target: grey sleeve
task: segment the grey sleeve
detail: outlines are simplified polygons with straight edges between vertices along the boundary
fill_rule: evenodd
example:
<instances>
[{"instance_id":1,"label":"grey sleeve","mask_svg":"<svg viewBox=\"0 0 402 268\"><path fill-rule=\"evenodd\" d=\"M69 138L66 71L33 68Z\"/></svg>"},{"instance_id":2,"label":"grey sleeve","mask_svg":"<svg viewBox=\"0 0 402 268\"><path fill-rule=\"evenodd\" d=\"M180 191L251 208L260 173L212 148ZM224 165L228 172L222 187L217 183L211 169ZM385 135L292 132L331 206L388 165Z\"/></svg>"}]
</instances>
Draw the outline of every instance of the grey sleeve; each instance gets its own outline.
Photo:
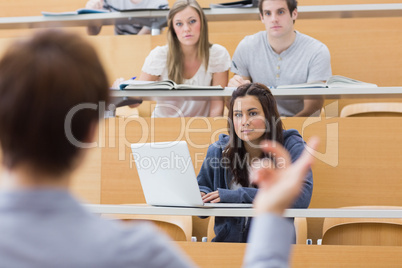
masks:
<instances>
[{"instance_id":1,"label":"grey sleeve","mask_svg":"<svg viewBox=\"0 0 402 268\"><path fill-rule=\"evenodd\" d=\"M254 268L259 267L289 267L289 257L294 237L294 228L292 223L283 218L273 214L265 214L255 218L251 224L251 228L248 240L243 266L248 268L250 267Z\"/></svg>"},{"instance_id":2,"label":"grey sleeve","mask_svg":"<svg viewBox=\"0 0 402 268\"><path fill-rule=\"evenodd\" d=\"M232 59L231 68L231 72L241 76L250 77L250 74L248 70L248 63L247 59L248 51L249 51L247 43L245 39L243 39L238 45L233 55Z\"/></svg>"},{"instance_id":3,"label":"grey sleeve","mask_svg":"<svg viewBox=\"0 0 402 268\"><path fill-rule=\"evenodd\" d=\"M313 174L311 168L310 168L305 177L305 178L302 189L298 197L294 202L292 206L292 208L308 208L309 204L310 204L313 192ZM290 154L292 159L292 163L294 163L302 154L305 148L305 142L301 140L300 141L300 142L295 143L291 148L287 148Z\"/></svg>"},{"instance_id":4,"label":"grey sleeve","mask_svg":"<svg viewBox=\"0 0 402 268\"><path fill-rule=\"evenodd\" d=\"M307 82L320 81L324 80L325 82L332 74L330 54L330 53L327 47L323 44L321 44L321 45L317 50L315 54L311 59L310 63L309 64L309 69Z\"/></svg>"},{"instance_id":5,"label":"grey sleeve","mask_svg":"<svg viewBox=\"0 0 402 268\"><path fill-rule=\"evenodd\" d=\"M173 242L165 234L158 231L155 227L150 224L137 224L131 228L132 232L127 231L118 239L120 246L116 260L121 266L117 265L113 265L109 267L138 267L161 268L179 268L196 267L189 257Z\"/></svg>"}]
</instances>

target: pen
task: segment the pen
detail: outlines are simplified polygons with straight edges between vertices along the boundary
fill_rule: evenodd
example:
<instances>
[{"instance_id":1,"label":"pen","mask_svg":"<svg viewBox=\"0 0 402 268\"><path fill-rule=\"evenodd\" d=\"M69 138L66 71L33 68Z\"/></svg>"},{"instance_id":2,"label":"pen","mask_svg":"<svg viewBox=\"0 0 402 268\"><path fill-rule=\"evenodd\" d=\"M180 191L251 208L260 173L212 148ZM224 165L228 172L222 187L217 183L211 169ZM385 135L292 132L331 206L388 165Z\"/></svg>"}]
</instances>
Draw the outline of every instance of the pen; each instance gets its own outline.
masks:
<instances>
[{"instance_id":1,"label":"pen","mask_svg":"<svg viewBox=\"0 0 402 268\"><path fill-rule=\"evenodd\" d=\"M134 80L138 77L135 76L130 79L133 80Z\"/></svg>"},{"instance_id":2,"label":"pen","mask_svg":"<svg viewBox=\"0 0 402 268\"><path fill-rule=\"evenodd\" d=\"M232 63L236 70L237 69L238 70L237 66L233 60Z\"/></svg>"}]
</instances>

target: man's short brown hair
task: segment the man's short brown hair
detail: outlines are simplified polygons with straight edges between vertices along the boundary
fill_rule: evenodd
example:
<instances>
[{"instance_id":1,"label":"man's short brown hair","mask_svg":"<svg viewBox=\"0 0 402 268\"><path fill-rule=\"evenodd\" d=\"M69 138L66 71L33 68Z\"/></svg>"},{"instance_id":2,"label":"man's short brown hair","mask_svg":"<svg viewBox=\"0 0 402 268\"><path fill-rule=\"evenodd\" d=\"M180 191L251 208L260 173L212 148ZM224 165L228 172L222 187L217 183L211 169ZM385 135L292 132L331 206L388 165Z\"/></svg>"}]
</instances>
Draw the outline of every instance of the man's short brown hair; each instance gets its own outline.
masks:
<instances>
[{"instance_id":1,"label":"man's short brown hair","mask_svg":"<svg viewBox=\"0 0 402 268\"><path fill-rule=\"evenodd\" d=\"M297 7L297 1L295 0L286 0L287 4L290 14L292 14L292 13ZM263 17L263 12L262 8L263 4L264 1L268 1L269 0L259 0L258 6L259 8L260 13Z\"/></svg>"},{"instance_id":2,"label":"man's short brown hair","mask_svg":"<svg viewBox=\"0 0 402 268\"><path fill-rule=\"evenodd\" d=\"M9 47L0 62L0 144L3 154L3 165L10 170L22 164L28 165L38 171L53 174L60 174L72 168L75 159L80 151L69 139L66 134L65 123L66 117L70 110L80 104L87 103L96 105L96 109L82 109L73 116L71 122L71 127L68 131L78 140L84 140L89 138L90 129L97 123L100 114L97 108L100 102L105 102L108 98L108 83L106 75L94 48L82 38L75 34L54 30L48 30L39 32L27 39L17 41Z\"/></svg>"}]
</instances>

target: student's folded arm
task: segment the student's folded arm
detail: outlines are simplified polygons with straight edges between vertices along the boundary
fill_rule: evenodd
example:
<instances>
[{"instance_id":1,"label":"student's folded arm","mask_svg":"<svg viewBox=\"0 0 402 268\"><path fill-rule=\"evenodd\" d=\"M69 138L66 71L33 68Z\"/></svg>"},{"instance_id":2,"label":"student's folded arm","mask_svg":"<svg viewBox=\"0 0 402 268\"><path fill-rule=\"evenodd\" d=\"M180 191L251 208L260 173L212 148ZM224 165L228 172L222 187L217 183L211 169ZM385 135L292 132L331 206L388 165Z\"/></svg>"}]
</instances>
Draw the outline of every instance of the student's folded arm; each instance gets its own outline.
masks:
<instances>
[{"instance_id":1,"label":"student's folded arm","mask_svg":"<svg viewBox=\"0 0 402 268\"><path fill-rule=\"evenodd\" d=\"M308 208L309 205L311 200L313 189L313 176L311 168L310 168L305 177L304 183L300 193L298 197L295 201L292 206L292 208ZM292 163L296 161L301 155L304 149L305 145L305 144L300 137L300 142L295 143L292 147L288 148L290 154L292 159Z\"/></svg>"},{"instance_id":2,"label":"student's folded arm","mask_svg":"<svg viewBox=\"0 0 402 268\"><path fill-rule=\"evenodd\" d=\"M210 110L209 115L210 117L223 116L224 104L223 100L212 100L210 106ZM215 73L213 75L212 82L212 86L220 85L224 88L227 86L228 82L228 71L223 71L225 72L221 72Z\"/></svg>"},{"instance_id":3,"label":"student's folded arm","mask_svg":"<svg viewBox=\"0 0 402 268\"><path fill-rule=\"evenodd\" d=\"M250 83L251 82L251 78L249 77L237 75L234 75L230 80L228 86L229 87L238 87L244 84Z\"/></svg>"},{"instance_id":4,"label":"student's folded arm","mask_svg":"<svg viewBox=\"0 0 402 268\"><path fill-rule=\"evenodd\" d=\"M211 192L213 191L208 187L199 185L200 192L202 192L206 194L210 193Z\"/></svg>"},{"instance_id":5,"label":"student's folded arm","mask_svg":"<svg viewBox=\"0 0 402 268\"><path fill-rule=\"evenodd\" d=\"M212 102L211 100L209 116L212 117L218 117L223 116L224 107L224 103L223 100L213 100Z\"/></svg>"},{"instance_id":6,"label":"student's folded arm","mask_svg":"<svg viewBox=\"0 0 402 268\"><path fill-rule=\"evenodd\" d=\"M326 81L332 74L330 53L327 47L323 44L315 52L315 54L312 58L309 64L308 74L307 82L322 81ZM304 106L303 110L296 114L295 116L303 117L307 117L311 115L317 111L320 111L324 103L324 99L322 98L308 99L308 98L304 100Z\"/></svg>"},{"instance_id":7,"label":"student's folded arm","mask_svg":"<svg viewBox=\"0 0 402 268\"><path fill-rule=\"evenodd\" d=\"M204 160L199 173L197 177L198 184L201 192L209 193L213 191L214 191L214 182L216 170L220 168L220 158L216 157L213 152L214 152L213 145L212 145L208 148L207 155Z\"/></svg>"},{"instance_id":8,"label":"student's folded arm","mask_svg":"<svg viewBox=\"0 0 402 268\"><path fill-rule=\"evenodd\" d=\"M217 158L217 157L214 153L213 145L211 145L208 149L206 158L205 158L199 173L197 177L198 184L199 186L200 192L203 192L207 194L211 192L215 191L214 188L215 183L214 179L215 169L213 168L217 168L215 162L221 160ZM200 216L203 219L208 217L206 216Z\"/></svg>"},{"instance_id":9,"label":"student's folded arm","mask_svg":"<svg viewBox=\"0 0 402 268\"><path fill-rule=\"evenodd\" d=\"M149 74L143 71L142 71L138 79L140 81L157 81L159 80L159 76Z\"/></svg>"},{"instance_id":10,"label":"student's folded arm","mask_svg":"<svg viewBox=\"0 0 402 268\"><path fill-rule=\"evenodd\" d=\"M138 31L137 35L142 35L151 34L151 28L147 27L148 26L143 26L139 32Z\"/></svg>"},{"instance_id":11,"label":"student's folded arm","mask_svg":"<svg viewBox=\"0 0 402 268\"><path fill-rule=\"evenodd\" d=\"M234 190L224 189L220 188L218 189L221 203L252 203L256 195L258 190L257 188L241 187L241 188Z\"/></svg>"},{"instance_id":12,"label":"student's folded arm","mask_svg":"<svg viewBox=\"0 0 402 268\"><path fill-rule=\"evenodd\" d=\"M304 99L304 106L303 110L296 114L295 117L306 117L310 116L314 113L316 112L320 112L321 109L324 103L324 99L322 98L317 98L315 99Z\"/></svg>"},{"instance_id":13,"label":"student's folded arm","mask_svg":"<svg viewBox=\"0 0 402 268\"><path fill-rule=\"evenodd\" d=\"M321 81L326 81L332 75L331 60L330 53L327 47L323 44L322 45L317 51L316 51L309 64L309 74L306 82Z\"/></svg>"},{"instance_id":14,"label":"student's folded arm","mask_svg":"<svg viewBox=\"0 0 402 268\"><path fill-rule=\"evenodd\" d=\"M102 28L102 26L92 25L91 25L87 27L87 34L90 35L98 35L100 32Z\"/></svg>"}]
</instances>

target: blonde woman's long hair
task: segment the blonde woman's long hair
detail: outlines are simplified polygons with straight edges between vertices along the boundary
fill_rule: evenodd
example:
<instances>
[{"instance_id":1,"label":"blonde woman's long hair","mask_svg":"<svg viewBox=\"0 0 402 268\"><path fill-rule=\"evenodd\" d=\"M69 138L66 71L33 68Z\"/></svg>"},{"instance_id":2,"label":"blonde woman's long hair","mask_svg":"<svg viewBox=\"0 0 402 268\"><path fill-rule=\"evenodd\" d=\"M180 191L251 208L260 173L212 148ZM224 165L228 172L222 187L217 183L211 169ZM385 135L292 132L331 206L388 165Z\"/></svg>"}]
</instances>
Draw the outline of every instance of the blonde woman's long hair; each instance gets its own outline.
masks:
<instances>
[{"instance_id":1,"label":"blonde woman's long hair","mask_svg":"<svg viewBox=\"0 0 402 268\"><path fill-rule=\"evenodd\" d=\"M183 82L183 60L181 46L173 27L174 26L173 19L176 14L184 9L189 6L193 8L198 14L200 18L201 24L201 30L199 39L198 43L198 47L197 51L199 59L203 62L206 69L208 68L209 58L209 49L211 45L209 42L207 21L204 13L202 9L198 3L194 0L177 0L173 5L168 15L168 30L167 34L168 46L167 65L168 69L168 77L172 80L179 84Z\"/></svg>"}]
</instances>

